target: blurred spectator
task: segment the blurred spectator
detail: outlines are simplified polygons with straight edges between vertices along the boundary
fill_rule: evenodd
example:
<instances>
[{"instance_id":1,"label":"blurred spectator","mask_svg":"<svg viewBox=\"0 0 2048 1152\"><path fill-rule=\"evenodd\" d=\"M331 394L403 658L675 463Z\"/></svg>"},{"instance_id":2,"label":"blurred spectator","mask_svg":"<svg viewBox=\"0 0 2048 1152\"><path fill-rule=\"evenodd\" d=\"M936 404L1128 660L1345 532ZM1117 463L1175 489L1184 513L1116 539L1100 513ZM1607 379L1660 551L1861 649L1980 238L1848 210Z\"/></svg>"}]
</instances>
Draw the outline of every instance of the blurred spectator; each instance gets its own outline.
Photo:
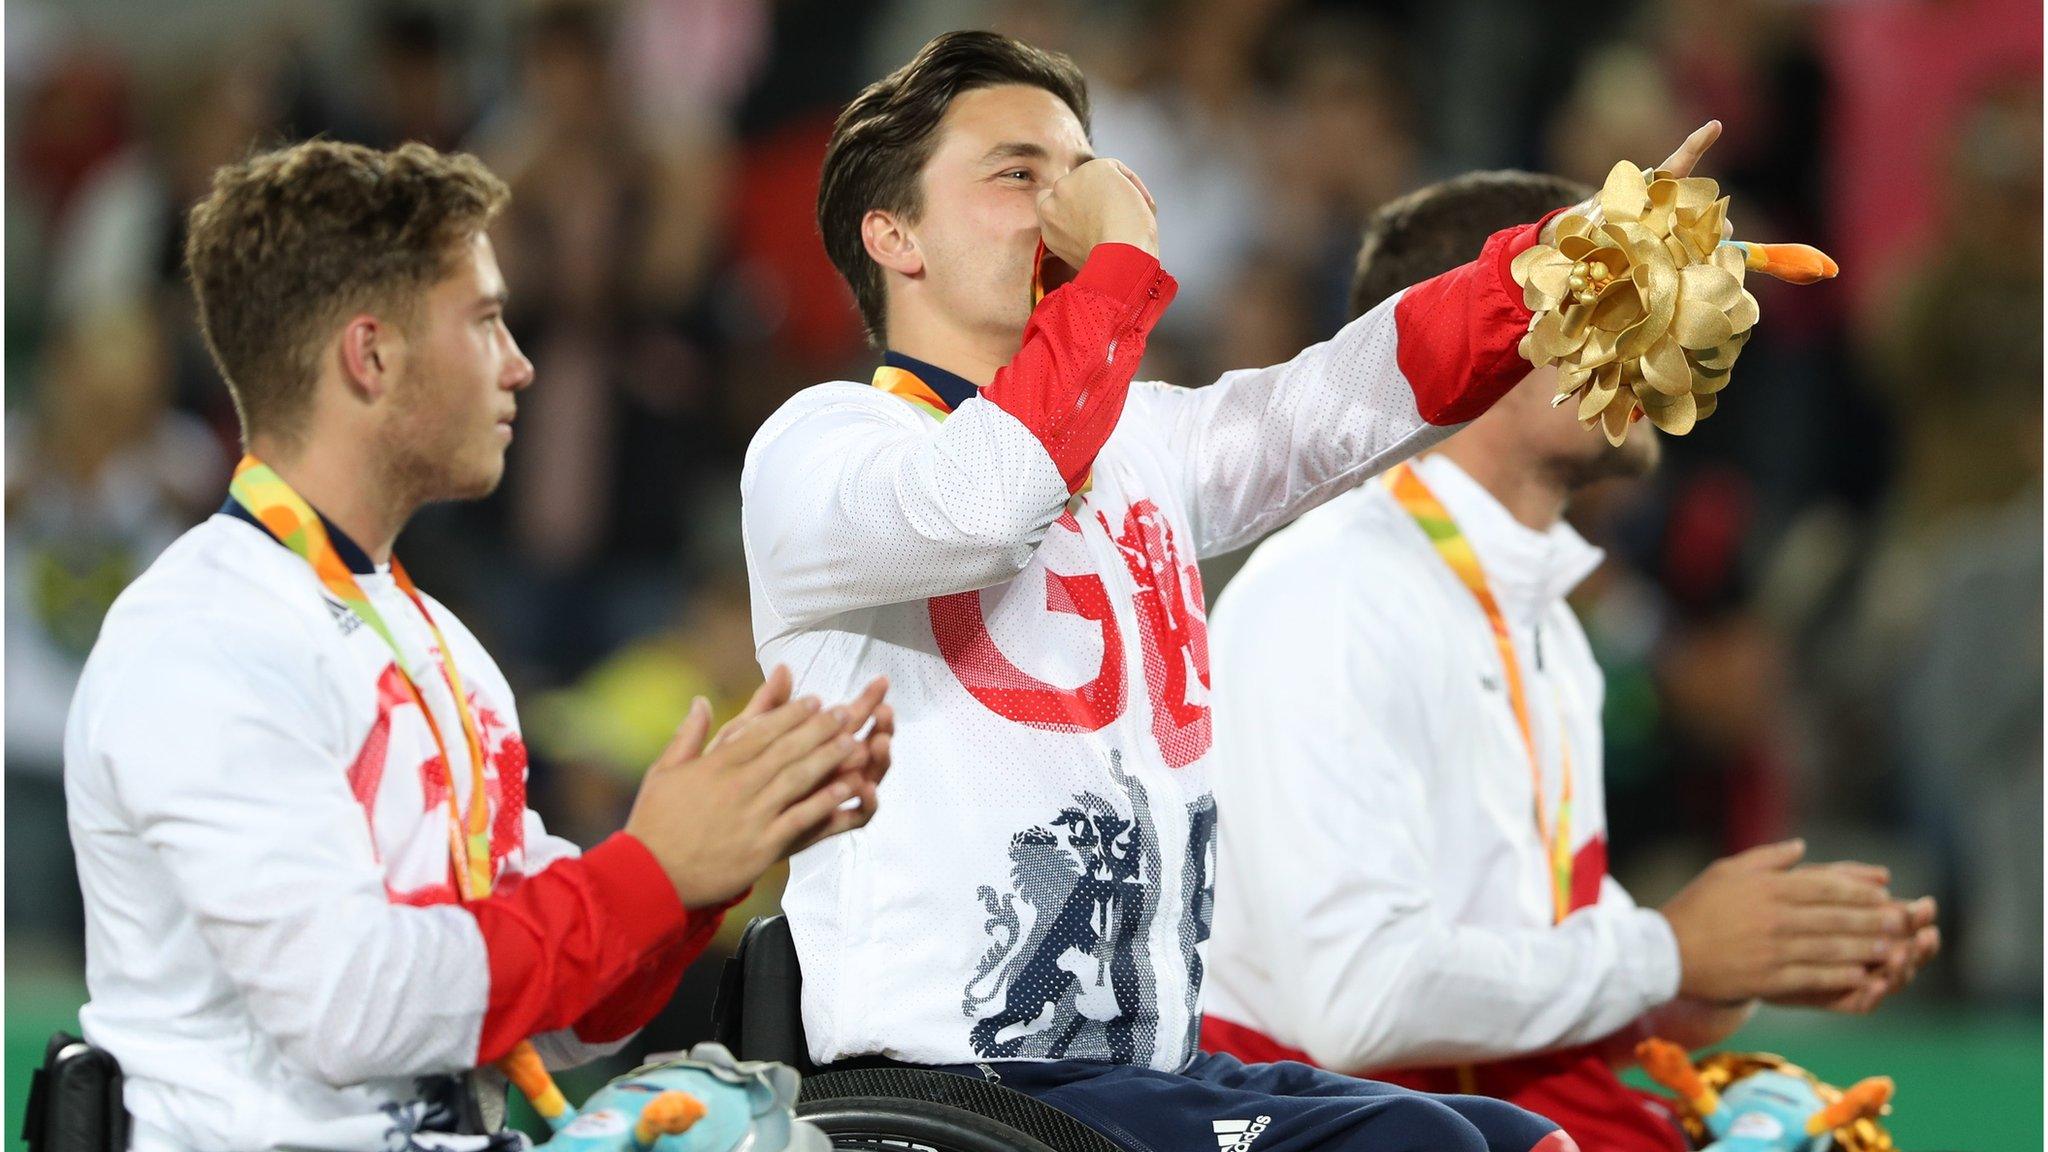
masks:
<instances>
[{"instance_id":1,"label":"blurred spectator","mask_svg":"<svg viewBox=\"0 0 2048 1152\"><path fill-rule=\"evenodd\" d=\"M17 414L7 426L5 630L8 665L6 676L7 923L59 930L75 944L82 928L65 829L61 776L63 729L71 695L105 612L119 593L178 534L212 510L225 487L228 462L215 439L190 417L168 410L169 382L165 338L151 310L132 307L77 317L50 346L33 414Z\"/></svg>"},{"instance_id":2,"label":"blurred spectator","mask_svg":"<svg viewBox=\"0 0 2048 1152\"><path fill-rule=\"evenodd\" d=\"M679 495L705 461L713 376L702 293L716 250L726 161L722 140L648 131L633 111L615 62L611 10L593 3L555 2L534 9L521 36L519 100L478 142L485 157L513 189L513 202L494 233L512 295L510 321L543 383L525 398L503 497L504 532L515 562L530 578L527 601L513 610L532 624L513 637L527 658L558 674L577 670L623 637L606 604L621 584L671 581L685 541Z\"/></svg>"},{"instance_id":3,"label":"blurred spectator","mask_svg":"<svg viewBox=\"0 0 2048 1152\"><path fill-rule=\"evenodd\" d=\"M1858 652L1898 675L1875 686L1907 774L1916 820L1934 833L1962 915L1957 961L1964 987L1981 995L2038 1002L2042 959L2040 810L2042 802L2042 435L2041 90L2037 79L1992 87L1962 117L1951 147L1950 186L1928 260L1915 271L1873 359L1876 372L1905 429L1901 476L1871 565Z\"/></svg>"}]
</instances>

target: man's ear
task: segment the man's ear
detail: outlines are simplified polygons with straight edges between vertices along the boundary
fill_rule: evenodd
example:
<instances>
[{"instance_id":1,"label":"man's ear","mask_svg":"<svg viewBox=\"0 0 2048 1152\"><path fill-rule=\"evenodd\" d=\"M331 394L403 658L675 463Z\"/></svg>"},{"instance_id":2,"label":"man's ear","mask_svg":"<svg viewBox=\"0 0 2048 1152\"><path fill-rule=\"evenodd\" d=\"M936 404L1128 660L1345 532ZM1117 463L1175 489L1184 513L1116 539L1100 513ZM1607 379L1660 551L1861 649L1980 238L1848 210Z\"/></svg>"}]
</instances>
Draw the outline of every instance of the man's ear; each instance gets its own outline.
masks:
<instances>
[{"instance_id":1,"label":"man's ear","mask_svg":"<svg viewBox=\"0 0 2048 1152\"><path fill-rule=\"evenodd\" d=\"M340 335L338 351L343 380L353 398L365 403L375 403L388 395L400 369L406 349L403 335L397 327L366 311L352 316L344 326Z\"/></svg>"},{"instance_id":2,"label":"man's ear","mask_svg":"<svg viewBox=\"0 0 2048 1152\"><path fill-rule=\"evenodd\" d=\"M861 223L863 245L869 257L882 267L905 276L917 276L924 270L921 250L906 224L897 214L880 209L872 209L864 216Z\"/></svg>"}]
</instances>

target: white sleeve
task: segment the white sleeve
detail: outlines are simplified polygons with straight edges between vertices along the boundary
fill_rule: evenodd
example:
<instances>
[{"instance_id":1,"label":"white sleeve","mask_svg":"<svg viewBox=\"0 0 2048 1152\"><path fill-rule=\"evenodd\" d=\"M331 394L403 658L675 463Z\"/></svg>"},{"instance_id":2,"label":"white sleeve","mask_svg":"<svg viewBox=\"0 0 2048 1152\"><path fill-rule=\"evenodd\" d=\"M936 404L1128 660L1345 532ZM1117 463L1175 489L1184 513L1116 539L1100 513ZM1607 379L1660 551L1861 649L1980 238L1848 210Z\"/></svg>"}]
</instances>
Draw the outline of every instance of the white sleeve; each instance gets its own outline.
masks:
<instances>
[{"instance_id":1,"label":"white sleeve","mask_svg":"<svg viewBox=\"0 0 2048 1152\"><path fill-rule=\"evenodd\" d=\"M1069 497L1067 484L1041 442L1010 414L983 398L969 398L943 424L927 419L899 398L853 385L827 385L800 396L768 422L750 449L742 478L743 534L755 575L755 591L786 622L804 626L843 612L978 589L1008 580L1020 572Z\"/></svg>"},{"instance_id":2,"label":"white sleeve","mask_svg":"<svg viewBox=\"0 0 2048 1152\"><path fill-rule=\"evenodd\" d=\"M1461 924L1434 901L1432 876L1441 855L1475 846L1434 842L1428 777L1436 768L1425 723L1435 680L1421 614L1361 593L1344 595L1333 582L1327 594L1236 598L1238 635L1259 638L1218 652L1219 692L1254 692L1229 718L1257 729L1235 734L1243 747L1257 747L1257 786L1232 789L1222 834L1254 846L1229 852L1249 874L1252 897L1270 904L1261 919L1275 937L1260 951L1280 1000L1274 1017L1319 1064L1345 1071L1508 1058L1585 1042L1608 1035L1676 993L1676 947L1661 916L1614 903L1583 910L1556 927L1512 931Z\"/></svg>"},{"instance_id":3,"label":"white sleeve","mask_svg":"<svg viewBox=\"0 0 2048 1152\"><path fill-rule=\"evenodd\" d=\"M1166 451L1181 464L1199 554L1206 557L1234 550L1394 464L1433 445L1483 412L1531 371L1516 349L1531 316L1507 270L1512 256L1536 241L1536 224L1497 232L1473 261L1397 293L1345 326L1335 336L1274 367L1233 371L1202 389L1149 388L1148 425L1165 427Z\"/></svg>"},{"instance_id":4,"label":"white sleeve","mask_svg":"<svg viewBox=\"0 0 2048 1152\"><path fill-rule=\"evenodd\" d=\"M98 696L82 752L101 760L121 809L162 867L158 882L187 907L260 1029L276 1042L284 1059L330 1085L345 1086L378 1077L448 1072L474 1066L487 1001L490 969L477 920L459 907L404 907L390 904L362 810L349 791L336 704L316 692L325 675L309 641L288 617L186 616L148 637L149 655L122 668Z\"/></svg>"}]
</instances>

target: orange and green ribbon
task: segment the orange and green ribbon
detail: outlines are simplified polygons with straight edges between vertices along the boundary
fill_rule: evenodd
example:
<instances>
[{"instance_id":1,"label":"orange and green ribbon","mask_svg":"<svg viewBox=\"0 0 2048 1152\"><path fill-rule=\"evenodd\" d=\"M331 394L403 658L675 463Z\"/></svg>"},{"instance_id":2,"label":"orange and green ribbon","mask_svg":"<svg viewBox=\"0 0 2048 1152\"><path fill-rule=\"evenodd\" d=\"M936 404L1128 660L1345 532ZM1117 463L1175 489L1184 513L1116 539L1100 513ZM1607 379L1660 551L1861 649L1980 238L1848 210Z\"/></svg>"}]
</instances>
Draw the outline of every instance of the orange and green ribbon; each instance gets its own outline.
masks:
<instances>
[{"instance_id":1,"label":"orange and green ribbon","mask_svg":"<svg viewBox=\"0 0 2048 1152\"><path fill-rule=\"evenodd\" d=\"M444 770L453 771L439 725L406 668L405 652L335 547L321 518L273 469L249 455L237 466L229 494L281 543L308 562L325 587L376 633L393 653L395 667L431 730ZM470 761L471 783L467 815L461 813L453 786L448 792L451 861L459 890L466 901L487 897L492 885L489 812L486 792L484 750L452 651L403 566L394 558L390 567L396 583L421 612L442 654L439 664L462 725Z\"/></svg>"},{"instance_id":2,"label":"orange and green ribbon","mask_svg":"<svg viewBox=\"0 0 2048 1152\"><path fill-rule=\"evenodd\" d=\"M1424 532L1446 564L1473 595L1487 619L1502 661L1511 707L1529 759L1537 830L1549 856L1554 920L1560 923L1572 909L1573 856L1570 847L1573 780L1569 741L1560 722L1562 787L1555 824L1546 820L1541 759L1536 746L1527 698L1509 624L1489 588L1474 547L1442 504L1410 465L1403 463L1388 473L1386 483L1394 498Z\"/></svg>"},{"instance_id":3,"label":"orange and green ribbon","mask_svg":"<svg viewBox=\"0 0 2048 1152\"><path fill-rule=\"evenodd\" d=\"M451 649L403 565L394 557L390 565L395 582L420 612L441 652L439 666L461 721L470 758L471 786L467 816L461 813L452 783L452 767L439 725L405 666L404 651L334 545L320 516L273 469L248 455L237 465L229 494L276 539L309 563L324 586L381 638L394 655L394 666L428 725L445 771L451 772L448 805L451 864L461 896L470 901L487 898L493 885L488 802L482 741ZM564 1099L530 1041L521 1041L498 1065L557 1131L577 1115Z\"/></svg>"},{"instance_id":4,"label":"orange and green ribbon","mask_svg":"<svg viewBox=\"0 0 2048 1152\"><path fill-rule=\"evenodd\" d=\"M941 396L910 371L891 365L877 367L872 380L873 386L923 409L942 423L950 414L952 409Z\"/></svg>"}]
</instances>

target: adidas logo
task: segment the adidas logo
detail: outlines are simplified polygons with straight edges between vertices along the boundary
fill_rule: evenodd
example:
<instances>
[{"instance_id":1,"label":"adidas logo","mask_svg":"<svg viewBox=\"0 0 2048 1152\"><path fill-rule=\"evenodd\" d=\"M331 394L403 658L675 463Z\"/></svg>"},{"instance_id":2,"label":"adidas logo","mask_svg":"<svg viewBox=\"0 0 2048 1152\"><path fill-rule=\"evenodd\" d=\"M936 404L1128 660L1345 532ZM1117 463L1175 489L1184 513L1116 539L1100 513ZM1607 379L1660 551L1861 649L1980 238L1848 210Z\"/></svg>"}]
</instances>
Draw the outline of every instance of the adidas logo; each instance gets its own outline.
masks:
<instances>
[{"instance_id":1,"label":"adidas logo","mask_svg":"<svg viewBox=\"0 0 2048 1152\"><path fill-rule=\"evenodd\" d=\"M364 625L364 621L345 604L323 597L325 604L344 637L351 635Z\"/></svg>"},{"instance_id":2,"label":"adidas logo","mask_svg":"<svg viewBox=\"0 0 2048 1152\"><path fill-rule=\"evenodd\" d=\"M1218 1120L1211 1122L1220 1152L1248 1152L1255 1140L1264 1132L1271 1121L1270 1116L1260 1115L1254 1120Z\"/></svg>"}]
</instances>

